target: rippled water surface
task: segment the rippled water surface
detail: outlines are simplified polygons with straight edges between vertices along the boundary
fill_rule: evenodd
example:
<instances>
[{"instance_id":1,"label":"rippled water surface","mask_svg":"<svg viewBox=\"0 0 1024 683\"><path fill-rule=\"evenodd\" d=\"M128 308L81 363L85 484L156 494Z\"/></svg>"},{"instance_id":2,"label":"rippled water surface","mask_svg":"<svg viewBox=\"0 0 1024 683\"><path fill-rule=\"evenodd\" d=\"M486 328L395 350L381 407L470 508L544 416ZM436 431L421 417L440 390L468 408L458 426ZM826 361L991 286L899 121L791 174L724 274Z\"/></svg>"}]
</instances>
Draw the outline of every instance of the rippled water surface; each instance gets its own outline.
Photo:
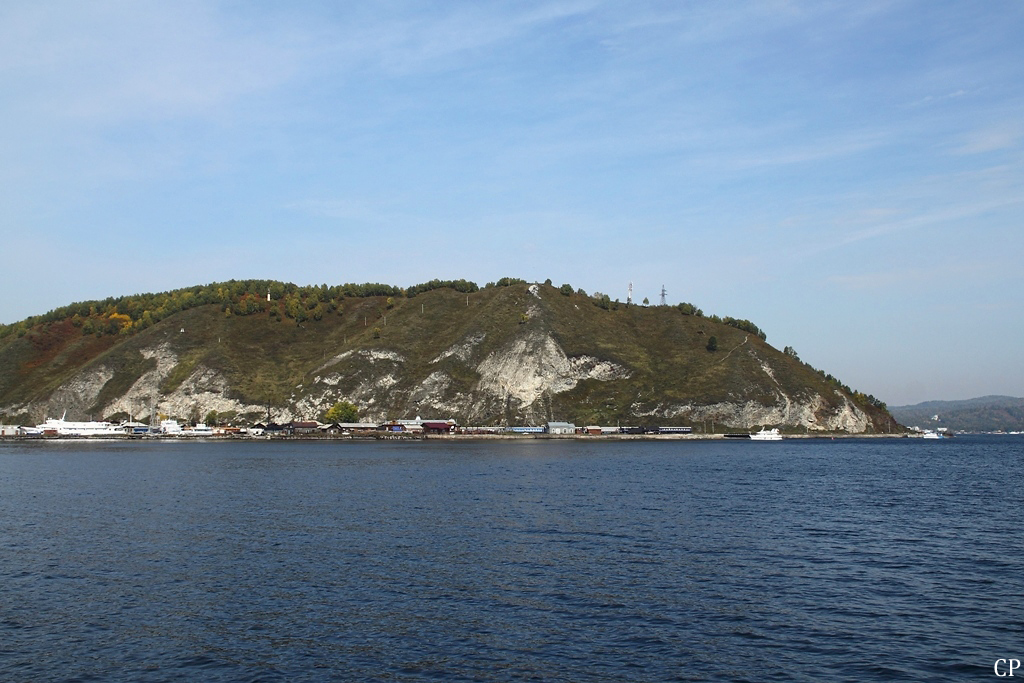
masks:
<instances>
[{"instance_id":1,"label":"rippled water surface","mask_svg":"<svg viewBox=\"0 0 1024 683\"><path fill-rule=\"evenodd\" d=\"M780 443L523 441L443 443L0 443L0 681L221 681L419 680L652 681L869 681L993 679L993 663L1000 657L1024 659L1024 441L1019 437L964 437L948 440L788 440Z\"/></svg>"}]
</instances>

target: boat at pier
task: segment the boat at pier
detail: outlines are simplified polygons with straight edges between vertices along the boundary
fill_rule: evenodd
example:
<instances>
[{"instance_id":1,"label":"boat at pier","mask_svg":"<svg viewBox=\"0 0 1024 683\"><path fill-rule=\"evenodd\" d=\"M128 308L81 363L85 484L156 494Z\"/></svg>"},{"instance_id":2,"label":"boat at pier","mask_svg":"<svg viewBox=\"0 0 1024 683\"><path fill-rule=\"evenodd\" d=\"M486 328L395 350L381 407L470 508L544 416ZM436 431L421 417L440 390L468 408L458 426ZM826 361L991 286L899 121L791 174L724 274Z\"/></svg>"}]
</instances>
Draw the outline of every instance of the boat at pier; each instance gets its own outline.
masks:
<instances>
[{"instance_id":1,"label":"boat at pier","mask_svg":"<svg viewBox=\"0 0 1024 683\"><path fill-rule=\"evenodd\" d=\"M35 427L41 434L46 435L84 437L122 436L124 432L120 425L104 421L65 421L66 413L60 419L52 418L47 419L41 424Z\"/></svg>"}]
</instances>

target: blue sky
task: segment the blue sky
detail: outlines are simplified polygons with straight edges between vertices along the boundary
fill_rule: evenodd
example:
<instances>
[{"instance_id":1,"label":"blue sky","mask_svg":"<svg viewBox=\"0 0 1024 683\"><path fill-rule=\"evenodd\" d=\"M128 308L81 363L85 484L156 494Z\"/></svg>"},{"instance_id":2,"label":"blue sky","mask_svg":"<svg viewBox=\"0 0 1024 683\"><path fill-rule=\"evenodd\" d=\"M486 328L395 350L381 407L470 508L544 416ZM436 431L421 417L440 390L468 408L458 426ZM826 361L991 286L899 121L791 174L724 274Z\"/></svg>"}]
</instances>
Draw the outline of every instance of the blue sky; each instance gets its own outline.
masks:
<instances>
[{"instance_id":1,"label":"blue sky","mask_svg":"<svg viewBox=\"0 0 1024 683\"><path fill-rule=\"evenodd\" d=\"M624 299L631 280L637 301L667 287L669 300L756 322L776 347L794 346L804 360L893 405L992 394L1024 395L1024 268L1024 4L1017 2L614 2L143 2L7 2L0 6L0 231L2 246L0 322L11 322L75 301L238 278L274 278L303 284L378 281L405 286L437 277L493 281L505 275L564 283Z\"/></svg>"}]
</instances>

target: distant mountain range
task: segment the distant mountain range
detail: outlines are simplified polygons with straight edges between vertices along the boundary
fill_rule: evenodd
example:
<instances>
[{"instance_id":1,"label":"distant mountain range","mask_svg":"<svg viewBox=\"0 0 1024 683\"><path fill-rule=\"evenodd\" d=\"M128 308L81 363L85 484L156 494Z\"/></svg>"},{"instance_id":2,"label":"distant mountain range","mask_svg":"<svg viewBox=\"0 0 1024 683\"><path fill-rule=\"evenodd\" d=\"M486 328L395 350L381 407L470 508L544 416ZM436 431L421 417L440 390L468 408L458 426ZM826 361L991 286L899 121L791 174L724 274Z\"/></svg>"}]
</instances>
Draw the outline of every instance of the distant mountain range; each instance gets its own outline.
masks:
<instances>
[{"instance_id":1,"label":"distant mountain range","mask_svg":"<svg viewBox=\"0 0 1024 683\"><path fill-rule=\"evenodd\" d=\"M889 407L890 413L903 425L932 429L943 427L957 431L1024 431L1024 398L992 395L972 399L955 401L931 401L908 406Z\"/></svg>"}]
</instances>

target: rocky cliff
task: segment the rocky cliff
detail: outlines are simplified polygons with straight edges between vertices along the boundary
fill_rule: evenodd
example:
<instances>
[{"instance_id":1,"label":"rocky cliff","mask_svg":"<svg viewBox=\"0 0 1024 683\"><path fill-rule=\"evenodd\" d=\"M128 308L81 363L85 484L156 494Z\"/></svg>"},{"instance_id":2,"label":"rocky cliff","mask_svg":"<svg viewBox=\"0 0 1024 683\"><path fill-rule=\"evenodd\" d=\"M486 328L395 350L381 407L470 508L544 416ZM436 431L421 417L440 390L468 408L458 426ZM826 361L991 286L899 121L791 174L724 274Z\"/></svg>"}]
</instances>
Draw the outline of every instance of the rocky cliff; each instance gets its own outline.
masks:
<instances>
[{"instance_id":1,"label":"rocky cliff","mask_svg":"<svg viewBox=\"0 0 1024 683\"><path fill-rule=\"evenodd\" d=\"M586 424L714 424L739 430L768 425L826 431L883 432L892 427L891 416L751 333L669 307L621 306L612 311L596 306L590 297L540 285L514 285L464 293L442 288L408 298L367 297L344 300L332 314L298 323L281 314L232 315L229 307L213 304L187 309L133 335L106 337L86 333L68 322L51 322L0 345L0 412L7 421L35 422L67 411L69 418L128 416L145 419L153 412L185 419L201 419L211 411L239 420L316 418L340 399L357 404L364 419L379 420L419 416L456 419L460 424L534 424L554 419ZM718 350L707 351L710 336L716 336Z\"/></svg>"}]
</instances>

